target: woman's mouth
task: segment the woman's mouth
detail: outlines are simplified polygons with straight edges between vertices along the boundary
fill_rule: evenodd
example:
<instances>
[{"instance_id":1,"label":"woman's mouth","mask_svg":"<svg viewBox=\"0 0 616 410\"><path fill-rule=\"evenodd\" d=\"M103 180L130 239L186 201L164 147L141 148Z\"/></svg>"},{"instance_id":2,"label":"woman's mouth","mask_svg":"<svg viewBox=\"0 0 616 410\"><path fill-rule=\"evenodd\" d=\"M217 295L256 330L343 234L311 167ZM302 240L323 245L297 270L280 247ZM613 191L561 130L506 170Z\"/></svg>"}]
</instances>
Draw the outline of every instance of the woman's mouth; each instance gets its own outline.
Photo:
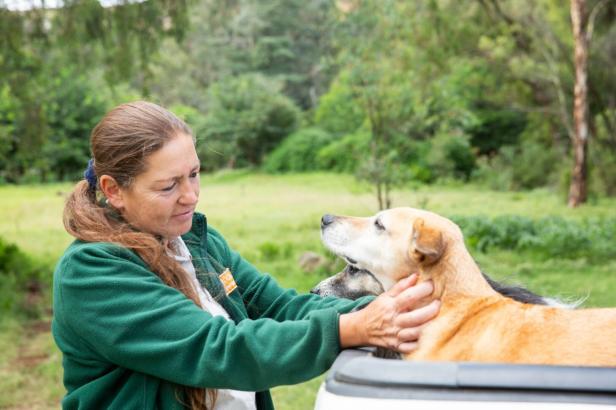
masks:
<instances>
[{"instance_id":1,"label":"woman's mouth","mask_svg":"<svg viewBox=\"0 0 616 410\"><path fill-rule=\"evenodd\" d=\"M194 213L194 209L192 209L187 211L173 215L174 218L185 219L186 219L193 216L191 215Z\"/></svg>"}]
</instances>

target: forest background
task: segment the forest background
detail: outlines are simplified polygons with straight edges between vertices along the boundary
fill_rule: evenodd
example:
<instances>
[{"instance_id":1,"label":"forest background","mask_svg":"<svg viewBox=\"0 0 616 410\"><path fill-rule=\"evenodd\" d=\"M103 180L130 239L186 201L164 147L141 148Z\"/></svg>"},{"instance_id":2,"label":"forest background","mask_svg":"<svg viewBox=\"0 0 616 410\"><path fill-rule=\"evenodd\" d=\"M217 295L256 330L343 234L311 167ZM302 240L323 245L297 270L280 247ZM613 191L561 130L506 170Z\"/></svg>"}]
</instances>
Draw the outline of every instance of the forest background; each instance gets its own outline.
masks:
<instances>
[{"instance_id":1,"label":"forest background","mask_svg":"<svg viewBox=\"0 0 616 410\"><path fill-rule=\"evenodd\" d=\"M471 248L488 256L483 262L492 267L499 260L543 292L572 292L580 283L559 275L584 268L588 280L603 286L589 298L591 305L615 305L614 261L616 257L616 79L616 0L467 0L396 1L392 0L218 0L78 1L50 2L0 0L0 208L4 224L0 223L0 324L8 331L0 346L28 344L32 323L48 323L50 271L68 240L61 231L61 199L83 172L90 155L88 145L90 131L109 108L126 101L145 99L160 103L185 119L194 130L203 169L214 185L228 183L221 196L254 183L275 185L269 205L283 223L256 229L271 230L271 239L251 244L240 225L248 222L219 214L227 231L247 238L231 243L282 279L283 284L305 291L336 266L329 255L323 268L307 275L296 264L299 253L308 250L324 253L317 241L288 238L277 229L288 229L286 214L273 201L281 192L293 191L293 182L304 184L313 209L301 208L299 232L317 229L319 203L354 212L370 213L393 204L428 207L454 217L463 228ZM6 351L0 407L18 406L20 390L39 377L46 383L59 382L60 365L47 333L41 337L47 367L21 360L37 354L20 348ZM582 111L587 129L583 204L574 210L565 208L570 197L580 131L574 113L576 74L576 38L572 24L572 6L581 6L587 90ZM360 206L338 205L329 197L332 180L346 182L335 187L341 198L352 197ZM54 209L52 216L29 228L29 212L45 213L41 197ZM43 395L42 406L61 397L61 384ZM520 271L512 267L529 259L533 262ZM324 196L309 197L315 185ZM471 202L467 195L483 199L486 203ZM257 210L237 212L263 217ZM543 280L527 272L544 271ZM558 265L561 258L572 265Z\"/></svg>"}]
</instances>

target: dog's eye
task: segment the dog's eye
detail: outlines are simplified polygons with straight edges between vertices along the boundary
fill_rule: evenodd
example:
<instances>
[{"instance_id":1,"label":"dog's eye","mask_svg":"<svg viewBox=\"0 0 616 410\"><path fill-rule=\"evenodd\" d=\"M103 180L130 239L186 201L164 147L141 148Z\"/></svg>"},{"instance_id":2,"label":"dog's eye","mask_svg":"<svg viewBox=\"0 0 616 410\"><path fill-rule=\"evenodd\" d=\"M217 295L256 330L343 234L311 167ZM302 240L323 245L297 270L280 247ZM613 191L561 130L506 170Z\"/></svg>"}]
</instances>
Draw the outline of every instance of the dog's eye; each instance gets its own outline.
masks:
<instances>
[{"instance_id":1,"label":"dog's eye","mask_svg":"<svg viewBox=\"0 0 616 410\"><path fill-rule=\"evenodd\" d=\"M376 219L374 222L374 224L377 229L382 231L386 229L380 220L381 219Z\"/></svg>"}]
</instances>

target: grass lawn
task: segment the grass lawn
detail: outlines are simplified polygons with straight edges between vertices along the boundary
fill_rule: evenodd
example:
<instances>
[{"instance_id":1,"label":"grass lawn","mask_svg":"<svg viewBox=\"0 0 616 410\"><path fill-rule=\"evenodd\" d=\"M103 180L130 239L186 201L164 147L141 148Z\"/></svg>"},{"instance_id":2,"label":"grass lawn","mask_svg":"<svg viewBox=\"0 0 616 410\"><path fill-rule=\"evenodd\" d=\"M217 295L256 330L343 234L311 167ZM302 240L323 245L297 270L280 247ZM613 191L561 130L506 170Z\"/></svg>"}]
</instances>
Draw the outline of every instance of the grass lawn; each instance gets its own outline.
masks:
<instances>
[{"instance_id":1,"label":"grass lawn","mask_svg":"<svg viewBox=\"0 0 616 410\"><path fill-rule=\"evenodd\" d=\"M350 176L333 174L316 174L273 176L235 172L203 176L199 210L207 214L209 223L221 231L231 245L263 271L271 273L284 286L306 291L322 278L342 266L324 250L319 238L319 220L323 213L369 215L376 211L376 200L367 187L357 183ZM46 320L24 324L9 318L1 318L0 326L0 408L19 409L57 408L63 392L61 381L61 356L52 343ZM544 190L525 193L495 192L471 186L446 186L397 191L393 194L394 206L410 206L426 208L445 215L487 215L515 214L536 218L552 215L573 219L599 216L616 217L616 199L601 199L575 210L568 209L559 195ZM496 277L523 284L541 293L573 299L586 298L585 306L616 306L616 261L608 261L600 265L589 264L582 260L540 260L511 252L500 251L474 255L484 270ZM68 183L39 186L0 187L0 237L15 243L32 255L52 265L71 240L62 227L61 215L65 195L72 188ZM278 387L273 390L275 403L279 409L312 409L321 377L300 385ZM306 251L320 253L331 261L329 268L310 273L303 272L296 261Z\"/></svg>"}]
</instances>

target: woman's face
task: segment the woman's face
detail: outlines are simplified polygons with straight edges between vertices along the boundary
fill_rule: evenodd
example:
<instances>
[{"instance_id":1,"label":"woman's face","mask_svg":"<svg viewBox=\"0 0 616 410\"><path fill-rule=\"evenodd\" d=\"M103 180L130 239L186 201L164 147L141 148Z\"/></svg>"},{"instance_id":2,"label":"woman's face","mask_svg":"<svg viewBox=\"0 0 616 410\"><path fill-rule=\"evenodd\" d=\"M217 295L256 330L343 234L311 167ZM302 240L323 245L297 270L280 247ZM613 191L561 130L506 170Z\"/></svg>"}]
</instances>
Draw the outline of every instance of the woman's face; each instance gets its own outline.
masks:
<instances>
[{"instance_id":1,"label":"woman's face","mask_svg":"<svg viewBox=\"0 0 616 410\"><path fill-rule=\"evenodd\" d=\"M170 140L160 149L146 158L146 170L135 178L129 188L120 188L121 198L120 212L130 224L143 231L159 235L167 239L172 239L189 231L192 224L192 217L198 200L200 187L199 182L200 163L196 153L192 137L184 134L180 134Z\"/></svg>"}]
</instances>

